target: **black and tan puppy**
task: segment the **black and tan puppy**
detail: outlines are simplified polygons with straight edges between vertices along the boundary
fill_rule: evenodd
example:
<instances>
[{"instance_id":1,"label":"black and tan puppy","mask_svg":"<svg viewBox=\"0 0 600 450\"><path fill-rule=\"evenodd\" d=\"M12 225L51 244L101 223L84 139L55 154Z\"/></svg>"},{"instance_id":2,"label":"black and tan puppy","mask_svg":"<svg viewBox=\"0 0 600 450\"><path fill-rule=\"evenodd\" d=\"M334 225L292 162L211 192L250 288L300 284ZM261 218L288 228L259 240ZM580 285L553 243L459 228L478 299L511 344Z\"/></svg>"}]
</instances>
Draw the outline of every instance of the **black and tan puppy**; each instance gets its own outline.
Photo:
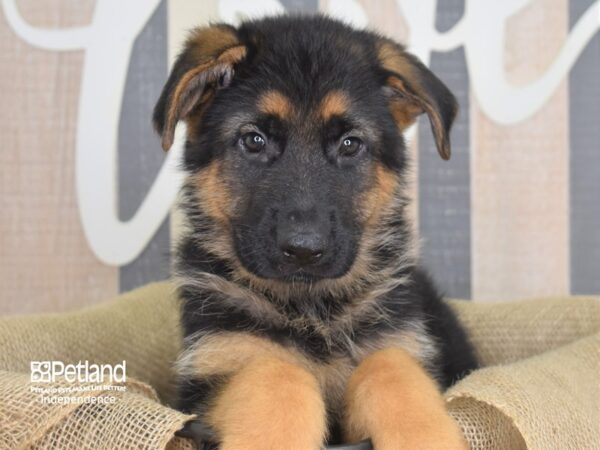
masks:
<instances>
[{"instance_id":1,"label":"black and tan puppy","mask_svg":"<svg viewBox=\"0 0 600 450\"><path fill-rule=\"evenodd\" d=\"M407 158L402 132L422 113L427 113L439 152L444 160L450 157L449 131L457 109L454 97L438 78L401 46L385 38L321 17L280 17L247 22L238 27L215 25L193 31L174 67L155 109L154 120L165 150L171 146L177 122L187 122L184 166L188 174L183 203L189 220L189 232L179 247L177 269L180 282L185 349L179 360L181 409L198 414L224 450L317 450L327 442L353 442L370 437L376 450L407 449L455 449L467 447L457 426L447 414L439 391L476 366L465 334L420 267L415 242L406 217L405 183Z\"/></svg>"}]
</instances>

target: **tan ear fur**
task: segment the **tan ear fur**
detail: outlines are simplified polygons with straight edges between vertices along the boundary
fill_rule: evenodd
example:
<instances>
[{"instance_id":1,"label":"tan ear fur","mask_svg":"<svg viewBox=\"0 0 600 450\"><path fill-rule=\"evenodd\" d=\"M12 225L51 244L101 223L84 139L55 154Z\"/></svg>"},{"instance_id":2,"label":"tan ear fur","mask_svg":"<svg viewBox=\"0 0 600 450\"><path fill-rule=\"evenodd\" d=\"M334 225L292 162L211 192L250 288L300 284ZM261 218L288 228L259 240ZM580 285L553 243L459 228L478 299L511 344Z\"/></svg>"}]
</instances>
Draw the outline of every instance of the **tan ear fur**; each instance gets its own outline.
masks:
<instances>
[{"instance_id":1,"label":"tan ear fur","mask_svg":"<svg viewBox=\"0 0 600 450\"><path fill-rule=\"evenodd\" d=\"M389 73L385 83L391 92L389 103L390 111L399 128L403 130L412 125L418 116L424 112L428 115L437 148L441 157L446 160L450 158L451 152L449 133L458 109L455 98L446 86L414 56L404 51L403 47L383 38L378 49L378 57L381 67Z\"/></svg>"},{"instance_id":2,"label":"tan ear fur","mask_svg":"<svg viewBox=\"0 0 600 450\"><path fill-rule=\"evenodd\" d=\"M166 151L172 146L176 124L180 121L186 119L197 106L204 104L213 97L217 90L228 85L234 73L234 66L245 58L247 51L246 46L240 43L235 33L235 29L226 25L214 25L209 27L196 29L192 32L174 66L154 111L153 119L155 127L161 136L162 147Z\"/></svg>"}]
</instances>

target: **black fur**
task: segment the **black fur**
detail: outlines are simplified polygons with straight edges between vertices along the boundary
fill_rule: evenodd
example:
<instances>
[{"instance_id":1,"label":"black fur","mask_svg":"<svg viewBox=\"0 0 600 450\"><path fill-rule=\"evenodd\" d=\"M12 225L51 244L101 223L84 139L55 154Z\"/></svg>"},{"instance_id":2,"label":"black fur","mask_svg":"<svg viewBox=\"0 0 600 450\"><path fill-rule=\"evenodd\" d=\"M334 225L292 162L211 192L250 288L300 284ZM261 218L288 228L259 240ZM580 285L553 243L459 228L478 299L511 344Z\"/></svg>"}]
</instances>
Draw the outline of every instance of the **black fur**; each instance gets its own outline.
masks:
<instances>
[{"instance_id":1,"label":"black fur","mask_svg":"<svg viewBox=\"0 0 600 450\"><path fill-rule=\"evenodd\" d=\"M355 301L386 282L379 275L405 280L381 295L351 326L352 346L374 341L380 336L419 324L437 342L439 353L426 365L445 388L476 367L476 360L465 333L416 260L402 260L413 241L405 216L406 203L401 190L407 166L405 144L388 106L391 93L385 82L391 76L404 77L383 67L376 51L383 38L371 32L357 31L325 17L279 17L247 22L232 31L247 49L246 57L235 65L232 84L216 93L202 114L201 127L189 129L183 168L192 176L220 160L230 195L237 201L227 230L202 208L195 183L186 184L183 204L189 218L190 232L179 245L176 270L183 280L195 280L209 273L249 290L253 284L236 273L240 266L260 280L295 286L286 297L269 287L256 292L291 322L275 323L245 307L245 301L229 301L222 292L204 289L192 282L181 284L183 329L189 347L202 335L222 331L242 331L259 335L299 350L319 363L350 354L347 328L333 329L326 337L310 323L333 323L355 305ZM386 219L375 226L374 235L386 236L385 245L374 244L368 250L374 257L368 273L357 275L344 290L310 289L351 272L367 225L358 218L355 202L373 186L369 174L373 165L381 165L401 178L400 189ZM454 98L441 81L412 56L407 55L423 85L418 90L407 85L409 95L427 95L441 118L445 140L457 110ZM301 267L287 260L279 246L284 229L300 227L287 219L294 214L304 233L318 236L321 254L316 263ZM178 59L153 114L156 128L162 133L172 91L185 72L195 67L188 47ZM302 120L291 124L256 110L259 97L270 90L284 93ZM181 385L181 408L188 412L206 404L215 380L184 379ZM332 90L348 93L351 105L347 112L323 124L310 117L321 101ZM266 148L256 155L244 148L244 126L249 120L266 139ZM361 138L364 146L358 156L346 157L337 152L340 140L348 132ZM230 253L216 251L206 244L226 234L234 241ZM295 327L290 320L306 317L308 326Z\"/></svg>"}]
</instances>

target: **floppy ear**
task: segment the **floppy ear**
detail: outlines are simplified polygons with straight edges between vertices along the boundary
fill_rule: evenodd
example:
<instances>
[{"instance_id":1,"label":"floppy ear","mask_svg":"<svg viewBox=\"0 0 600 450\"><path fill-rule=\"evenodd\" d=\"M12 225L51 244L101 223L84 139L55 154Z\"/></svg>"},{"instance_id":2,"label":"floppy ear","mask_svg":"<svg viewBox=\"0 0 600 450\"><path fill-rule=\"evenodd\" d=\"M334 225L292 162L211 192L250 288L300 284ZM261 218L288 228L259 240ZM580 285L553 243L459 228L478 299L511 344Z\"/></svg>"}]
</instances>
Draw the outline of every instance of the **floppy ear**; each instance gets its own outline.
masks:
<instances>
[{"instance_id":1,"label":"floppy ear","mask_svg":"<svg viewBox=\"0 0 600 450\"><path fill-rule=\"evenodd\" d=\"M412 124L420 114L427 112L439 154L445 160L449 160L451 153L451 149L449 137L450 129L457 113L458 106L455 98L448 88L425 66L414 56L404 51L403 47L391 41L382 39L378 51L378 56L381 67L386 71L386 89L389 94L390 110L399 128L404 129Z\"/></svg>"},{"instance_id":2,"label":"floppy ear","mask_svg":"<svg viewBox=\"0 0 600 450\"><path fill-rule=\"evenodd\" d=\"M166 152L173 143L175 128L178 122L187 118L196 107L204 104L212 98L217 90L228 86L233 76L235 64L241 61L246 56L247 48L238 39L235 28L227 25L212 25L212 26L193 30L175 64L154 109L153 118L154 127L161 136L162 147Z\"/></svg>"}]
</instances>

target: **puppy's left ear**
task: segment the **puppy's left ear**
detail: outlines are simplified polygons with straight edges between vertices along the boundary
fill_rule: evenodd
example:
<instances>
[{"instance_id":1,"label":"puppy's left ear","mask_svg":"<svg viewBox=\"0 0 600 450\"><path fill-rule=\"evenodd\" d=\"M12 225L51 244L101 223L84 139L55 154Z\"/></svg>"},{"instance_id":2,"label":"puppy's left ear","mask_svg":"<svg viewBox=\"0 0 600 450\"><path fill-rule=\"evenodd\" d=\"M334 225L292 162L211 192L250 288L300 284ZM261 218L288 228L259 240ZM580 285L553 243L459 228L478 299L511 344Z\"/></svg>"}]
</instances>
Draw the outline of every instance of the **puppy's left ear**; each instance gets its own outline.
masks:
<instances>
[{"instance_id":1,"label":"puppy's left ear","mask_svg":"<svg viewBox=\"0 0 600 450\"><path fill-rule=\"evenodd\" d=\"M433 73L414 56L404 51L403 47L387 39L381 39L378 50L378 57L381 67L386 73L386 90L389 96L389 105L391 113L400 129L404 129L412 124L420 114L424 113L428 115L434 137L439 154L445 160L449 160L451 153L449 134L458 109L457 101L450 91Z\"/></svg>"},{"instance_id":2,"label":"puppy's left ear","mask_svg":"<svg viewBox=\"0 0 600 450\"><path fill-rule=\"evenodd\" d=\"M186 42L183 50L177 59L154 110L153 121L155 128L160 135L163 149L167 151L173 143L175 128L178 122L185 119L197 108L208 103L219 89L226 88L232 80L235 65L245 58L248 49L238 39L235 28L228 25L220 24L207 27L194 29Z\"/></svg>"}]
</instances>

